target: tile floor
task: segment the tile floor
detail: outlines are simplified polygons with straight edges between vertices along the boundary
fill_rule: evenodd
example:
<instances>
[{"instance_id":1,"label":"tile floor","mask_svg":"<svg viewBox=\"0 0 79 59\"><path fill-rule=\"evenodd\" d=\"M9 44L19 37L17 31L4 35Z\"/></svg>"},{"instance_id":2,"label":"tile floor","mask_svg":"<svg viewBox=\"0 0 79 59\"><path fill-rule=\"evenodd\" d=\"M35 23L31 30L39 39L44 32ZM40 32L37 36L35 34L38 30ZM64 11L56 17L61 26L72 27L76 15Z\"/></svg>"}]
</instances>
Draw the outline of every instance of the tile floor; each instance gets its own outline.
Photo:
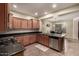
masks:
<instances>
[{"instance_id":1,"label":"tile floor","mask_svg":"<svg viewBox=\"0 0 79 59\"><path fill-rule=\"evenodd\" d=\"M64 48L65 48L63 52L58 52L52 49L51 50L49 47L47 51L43 51L39 49L36 47L34 46L37 45L39 44L37 43L33 44L25 47L26 50L24 52L24 56L79 56L79 50L78 52L79 48L79 41L77 40L71 40L65 39L65 41Z\"/></svg>"}]
</instances>

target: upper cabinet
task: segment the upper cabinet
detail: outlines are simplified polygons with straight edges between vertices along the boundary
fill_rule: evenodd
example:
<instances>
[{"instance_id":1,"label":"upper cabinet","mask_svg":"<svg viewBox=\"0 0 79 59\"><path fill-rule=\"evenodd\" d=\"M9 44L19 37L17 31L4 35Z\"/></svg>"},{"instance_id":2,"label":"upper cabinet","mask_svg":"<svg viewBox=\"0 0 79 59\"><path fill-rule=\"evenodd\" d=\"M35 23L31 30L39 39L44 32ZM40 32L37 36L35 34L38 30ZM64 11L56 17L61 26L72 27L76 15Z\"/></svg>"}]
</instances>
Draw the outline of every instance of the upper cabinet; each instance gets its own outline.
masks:
<instances>
[{"instance_id":1,"label":"upper cabinet","mask_svg":"<svg viewBox=\"0 0 79 59\"><path fill-rule=\"evenodd\" d=\"M10 14L9 21L9 29L28 29L28 30L32 29L30 30L35 29L39 29L41 27L39 26L40 24L39 20L35 20L31 19L30 20L18 18L16 17L12 17Z\"/></svg>"},{"instance_id":2,"label":"upper cabinet","mask_svg":"<svg viewBox=\"0 0 79 59\"><path fill-rule=\"evenodd\" d=\"M9 16L8 27L9 29L13 29L13 19L12 16L14 15L10 13Z\"/></svg>"},{"instance_id":3,"label":"upper cabinet","mask_svg":"<svg viewBox=\"0 0 79 59\"><path fill-rule=\"evenodd\" d=\"M21 20L19 18L13 17L13 22L12 20L13 25L13 29L20 29L21 27Z\"/></svg>"},{"instance_id":4,"label":"upper cabinet","mask_svg":"<svg viewBox=\"0 0 79 59\"><path fill-rule=\"evenodd\" d=\"M40 26L38 25L40 24L39 20L32 20L33 22L33 29L39 29Z\"/></svg>"},{"instance_id":5,"label":"upper cabinet","mask_svg":"<svg viewBox=\"0 0 79 59\"><path fill-rule=\"evenodd\" d=\"M0 32L3 32L7 30L8 22L7 24L8 20L8 4L6 3L0 3Z\"/></svg>"},{"instance_id":6,"label":"upper cabinet","mask_svg":"<svg viewBox=\"0 0 79 59\"><path fill-rule=\"evenodd\" d=\"M28 29L32 29L32 20L28 20Z\"/></svg>"},{"instance_id":7,"label":"upper cabinet","mask_svg":"<svg viewBox=\"0 0 79 59\"><path fill-rule=\"evenodd\" d=\"M28 29L28 20L21 20L21 28L24 29Z\"/></svg>"},{"instance_id":8,"label":"upper cabinet","mask_svg":"<svg viewBox=\"0 0 79 59\"><path fill-rule=\"evenodd\" d=\"M26 19L23 19L18 17L14 17L13 14L10 13L10 11L9 4L7 3L0 3L0 32L2 32L12 29L10 30L18 29L22 29L20 30L25 29L27 30L28 28L28 30L39 29L40 26L38 25L40 24L39 20L33 19L28 19L30 20Z\"/></svg>"}]
</instances>

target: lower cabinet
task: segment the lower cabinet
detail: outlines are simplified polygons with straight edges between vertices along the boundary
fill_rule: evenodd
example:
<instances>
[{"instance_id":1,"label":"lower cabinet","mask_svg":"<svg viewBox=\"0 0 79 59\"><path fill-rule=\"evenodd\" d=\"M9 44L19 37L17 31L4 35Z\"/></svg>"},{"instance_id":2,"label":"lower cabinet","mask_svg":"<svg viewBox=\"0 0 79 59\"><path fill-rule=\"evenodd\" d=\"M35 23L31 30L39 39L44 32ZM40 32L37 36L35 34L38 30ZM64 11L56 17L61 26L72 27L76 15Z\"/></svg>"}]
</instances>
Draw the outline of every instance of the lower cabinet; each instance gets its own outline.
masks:
<instances>
[{"instance_id":1,"label":"lower cabinet","mask_svg":"<svg viewBox=\"0 0 79 59\"><path fill-rule=\"evenodd\" d=\"M39 35L38 36L38 40L37 38L38 43L40 43L46 46L49 46L49 37L46 35L41 34Z\"/></svg>"},{"instance_id":2,"label":"lower cabinet","mask_svg":"<svg viewBox=\"0 0 79 59\"><path fill-rule=\"evenodd\" d=\"M35 42L36 42L36 35L32 35L28 34L30 35L18 36L16 36L16 38L17 42L24 46L31 44Z\"/></svg>"},{"instance_id":3,"label":"lower cabinet","mask_svg":"<svg viewBox=\"0 0 79 59\"><path fill-rule=\"evenodd\" d=\"M59 51L62 51L63 49L64 42L64 38L54 38L53 36L53 38L43 34L29 34L21 36L16 36L16 38L17 42L18 42L24 46L37 42L44 45L48 47L50 47Z\"/></svg>"},{"instance_id":4,"label":"lower cabinet","mask_svg":"<svg viewBox=\"0 0 79 59\"><path fill-rule=\"evenodd\" d=\"M30 36L28 35L25 36L24 35L22 41L23 39L23 46L25 46L29 44L30 44L30 39L29 41Z\"/></svg>"},{"instance_id":5,"label":"lower cabinet","mask_svg":"<svg viewBox=\"0 0 79 59\"><path fill-rule=\"evenodd\" d=\"M38 43L42 43L41 34L38 34L37 37L37 41Z\"/></svg>"},{"instance_id":6,"label":"lower cabinet","mask_svg":"<svg viewBox=\"0 0 79 59\"><path fill-rule=\"evenodd\" d=\"M47 35L43 35L42 38L43 44L47 46L49 46L49 37Z\"/></svg>"},{"instance_id":7,"label":"lower cabinet","mask_svg":"<svg viewBox=\"0 0 79 59\"><path fill-rule=\"evenodd\" d=\"M29 41L30 39L30 43L35 43L36 41L36 35L29 35L30 37Z\"/></svg>"}]
</instances>

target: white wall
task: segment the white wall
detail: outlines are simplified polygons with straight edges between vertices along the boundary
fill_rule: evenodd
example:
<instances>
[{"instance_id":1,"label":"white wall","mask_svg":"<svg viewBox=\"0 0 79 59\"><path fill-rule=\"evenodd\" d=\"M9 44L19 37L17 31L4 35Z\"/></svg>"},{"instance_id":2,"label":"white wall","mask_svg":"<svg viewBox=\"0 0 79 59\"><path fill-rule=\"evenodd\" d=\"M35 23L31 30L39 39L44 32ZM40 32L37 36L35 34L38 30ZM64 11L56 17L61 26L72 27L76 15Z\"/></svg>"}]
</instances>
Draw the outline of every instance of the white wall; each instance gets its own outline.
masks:
<instances>
[{"instance_id":1,"label":"white wall","mask_svg":"<svg viewBox=\"0 0 79 59\"><path fill-rule=\"evenodd\" d=\"M42 23L42 27L41 31L45 33L49 33L52 29L52 31L55 30L55 29L54 25L57 24L62 24L64 28L65 26L66 30L66 36L64 37L71 39L73 39L73 20L67 20L54 22L49 21L45 20L44 19ZM52 26L48 27L46 27L46 23L47 25L48 23Z\"/></svg>"},{"instance_id":2,"label":"white wall","mask_svg":"<svg viewBox=\"0 0 79 59\"><path fill-rule=\"evenodd\" d=\"M59 21L51 23L54 25L57 24L62 24L62 27L64 27L66 31L65 35L66 33L66 36L64 37L68 38L72 38L73 34L72 36L73 30L72 31L73 27L73 21L71 20L67 20L63 21ZM56 28L52 28L52 30L54 29Z\"/></svg>"},{"instance_id":3,"label":"white wall","mask_svg":"<svg viewBox=\"0 0 79 59\"><path fill-rule=\"evenodd\" d=\"M50 22L50 25L52 23L52 27L53 27L53 29L52 30L54 30L54 27L53 24L55 24L55 23L64 23L65 22L66 23L66 38L71 38L71 39L78 39L78 21L79 21L79 8L78 8L79 6L74 6L75 7L69 8L69 9L64 9L64 10L59 11L55 13L53 13L40 18L41 20L43 20L43 22L48 23L45 21L44 20L47 20L48 22ZM43 25L44 28L43 29L45 29L45 32L47 28ZM78 18L76 18L77 16ZM75 20L75 18L77 19ZM42 26L42 25L41 25ZM41 30L42 30L42 29ZM51 29L50 30L51 30Z\"/></svg>"},{"instance_id":4,"label":"white wall","mask_svg":"<svg viewBox=\"0 0 79 59\"><path fill-rule=\"evenodd\" d=\"M52 26L52 23L47 20L43 20L45 21L41 21L41 25L40 28L41 26L40 31L42 31L44 33L45 33L49 34L51 30ZM51 26L47 27L47 25L48 24Z\"/></svg>"},{"instance_id":5,"label":"white wall","mask_svg":"<svg viewBox=\"0 0 79 59\"><path fill-rule=\"evenodd\" d=\"M73 39L73 20L70 20L66 22L66 26L67 24L66 29L66 38Z\"/></svg>"},{"instance_id":6,"label":"white wall","mask_svg":"<svg viewBox=\"0 0 79 59\"><path fill-rule=\"evenodd\" d=\"M78 27L79 17L77 17L73 19L73 39L77 39L78 41Z\"/></svg>"},{"instance_id":7,"label":"white wall","mask_svg":"<svg viewBox=\"0 0 79 59\"><path fill-rule=\"evenodd\" d=\"M52 27L53 27L53 29L52 30L54 30L54 27L53 24L55 24L55 23L64 23L64 22L66 23L66 38L69 38L69 39L71 38L71 39L78 39L78 21L79 21L79 18L75 18L79 16L79 11L68 14L65 15L59 16L55 19L52 17L52 18L48 18L48 19L42 19L43 21L44 22L47 23L47 21L50 22L50 25L52 23ZM44 31L46 31L47 28L43 25L44 28L43 29L45 29ZM44 21L47 20L47 21ZM51 29L50 29L51 30Z\"/></svg>"}]
</instances>

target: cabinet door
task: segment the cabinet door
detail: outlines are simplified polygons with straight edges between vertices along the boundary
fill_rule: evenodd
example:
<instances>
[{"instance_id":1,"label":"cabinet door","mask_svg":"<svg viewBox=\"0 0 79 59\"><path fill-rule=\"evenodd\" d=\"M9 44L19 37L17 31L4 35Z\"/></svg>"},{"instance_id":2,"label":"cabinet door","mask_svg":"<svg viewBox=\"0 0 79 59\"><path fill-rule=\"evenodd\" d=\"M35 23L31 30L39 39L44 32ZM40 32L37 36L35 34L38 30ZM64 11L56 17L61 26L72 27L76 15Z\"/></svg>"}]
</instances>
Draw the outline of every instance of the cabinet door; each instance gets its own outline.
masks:
<instances>
[{"instance_id":1,"label":"cabinet door","mask_svg":"<svg viewBox=\"0 0 79 59\"><path fill-rule=\"evenodd\" d=\"M27 20L21 20L22 23L21 28L25 29L29 28L27 26Z\"/></svg>"},{"instance_id":2,"label":"cabinet door","mask_svg":"<svg viewBox=\"0 0 79 59\"><path fill-rule=\"evenodd\" d=\"M37 20L37 26L36 26L38 30L40 27L40 22L41 21Z\"/></svg>"},{"instance_id":3,"label":"cabinet door","mask_svg":"<svg viewBox=\"0 0 79 59\"><path fill-rule=\"evenodd\" d=\"M21 20L17 18L13 17L13 27L14 29L21 28Z\"/></svg>"},{"instance_id":4,"label":"cabinet door","mask_svg":"<svg viewBox=\"0 0 79 59\"><path fill-rule=\"evenodd\" d=\"M42 35L38 34L37 38L37 42L40 43L42 43Z\"/></svg>"},{"instance_id":5,"label":"cabinet door","mask_svg":"<svg viewBox=\"0 0 79 59\"><path fill-rule=\"evenodd\" d=\"M32 20L33 22L33 29L36 29L37 27L37 20Z\"/></svg>"},{"instance_id":6,"label":"cabinet door","mask_svg":"<svg viewBox=\"0 0 79 59\"><path fill-rule=\"evenodd\" d=\"M17 21L17 28L21 28L21 20L19 18Z\"/></svg>"},{"instance_id":7,"label":"cabinet door","mask_svg":"<svg viewBox=\"0 0 79 59\"><path fill-rule=\"evenodd\" d=\"M39 20L32 20L33 22L33 29L39 29Z\"/></svg>"},{"instance_id":8,"label":"cabinet door","mask_svg":"<svg viewBox=\"0 0 79 59\"><path fill-rule=\"evenodd\" d=\"M9 29L11 29L13 28L13 20L11 16L9 19L9 25L8 23Z\"/></svg>"},{"instance_id":9,"label":"cabinet door","mask_svg":"<svg viewBox=\"0 0 79 59\"><path fill-rule=\"evenodd\" d=\"M30 43L32 43L36 42L36 35L32 35L34 34L30 35Z\"/></svg>"},{"instance_id":10,"label":"cabinet door","mask_svg":"<svg viewBox=\"0 0 79 59\"><path fill-rule=\"evenodd\" d=\"M30 44L30 40L29 37L30 39L29 35L23 36L24 39L23 40L23 45L25 46L29 44Z\"/></svg>"},{"instance_id":11,"label":"cabinet door","mask_svg":"<svg viewBox=\"0 0 79 59\"><path fill-rule=\"evenodd\" d=\"M44 45L49 46L49 37L45 35L39 35L38 40L38 42Z\"/></svg>"},{"instance_id":12,"label":"cabinet door","mask_svg":"<svg viewBox=\"0 0 79 59\"><path fill-rule=\"evenodd\" d=\"M6 3L0 3L0 32L3 32L7 30L7 29L8 23L7 25L8 21L8 4Z\"/></svg>"},{"instance_id":13,"label":"cabinet door","mask_svg":"<svg viewBox=\"0 0 79 59\"><path fill-rule=\"evenodd\" d=\"M47 35L43 35L45 36L42 36L43 40L42 44L47 45L45 46L49 46L49 37Z\"/></svg>"},{"instance_id":14,"label":"cabinet door","mask_svg":"<svg viewBox=\"0 0 79 59\"><path fill-rule=\"evenodd\" d=\"M28 29L32 29L32 20L28 20Z\"/></svg>"}]
</instances>

